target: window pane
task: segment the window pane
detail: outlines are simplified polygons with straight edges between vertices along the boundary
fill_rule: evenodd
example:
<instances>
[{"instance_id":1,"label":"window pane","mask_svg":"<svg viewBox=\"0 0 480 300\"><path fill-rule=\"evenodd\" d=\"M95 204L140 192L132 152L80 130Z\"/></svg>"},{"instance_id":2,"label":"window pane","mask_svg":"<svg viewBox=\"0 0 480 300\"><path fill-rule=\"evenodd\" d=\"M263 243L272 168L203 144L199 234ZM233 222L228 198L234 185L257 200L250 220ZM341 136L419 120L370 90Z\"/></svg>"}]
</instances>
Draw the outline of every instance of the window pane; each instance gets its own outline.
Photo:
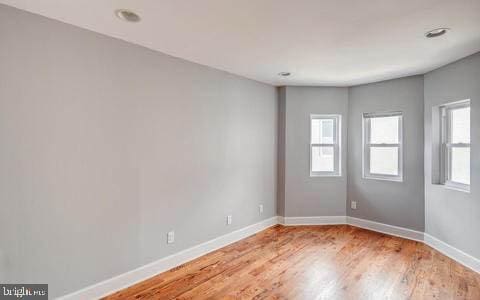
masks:
<instances>
[{"instance_id":1,"label":"window pane","mask_svg":"<svg viewBox=\"0 0 480 300\"><path fill-rule=\"evenodd\" d=\"M451 143L470 143L470 107L464 107L466 108L455 109L451 111Z\"/></svg>"},{"instance_id":2,"label":"window pane","mask_svg":"<svg viewBox=\"0 0 480 300\"><path fill-rule=\"evenodd\" d=\"M332 119L324 119L320 121L322 122L321 123L320 130L321 128L320 139L320 143L327 144L333 144L334 142L333 138L334 134L334 120Z\"/></svg>"},{"instance_id":3,"label":"window pane","mask_svg":"<svg viewBox=\"0 0 480 300\"><path fill-rule=\"evenodd\" d=\"M456 183L470 184L470 148L462 148L452 147L451 152L451 181L458 182Z\"/></svg>"},{"instance_id":4,"label":"window pane","mask_svg":"<svg viewBox=\"0 0 480 300\"><path fill-rule=\"evenodd\" d=\"M312 172L334 172L334 147L330 146L324 147L312 147L312 158L311 156L312 164Z\"/></svg>"},{"instance_id":5,"label":"window pane","mask_svg":"<svg viewBox=\"0 0 480 300\"><path fill-rule=\"evenodd\" d=\"M311 126L312 126L311 131L311 142L314 144L334 144L334 119L313 119Z\"/></svg>"},{"instance_id":6,"label":"window pane","mask_svg":"<svg viewBox=\"0 0 480 300\"><path fill-rule=\"evenodd\" d=\"M397 176L399 175L398 156L398 147L370 147L370 173L375 174L392 175Z\"/></svg>"},{"instance_id":7,"label":"window pane","mask_svg":"<svg viewBox=\"0 0 480 300\"><path fill-rule=\"evenodd\" d=\"M371 128L370 133L370 143L377 144L387 143L388 144L395 144L399 143L399 137L398 133L399 129L399 116L391 116L387 117L375 117L370 119L370 124Z\"/></svg>"}]
</instances>

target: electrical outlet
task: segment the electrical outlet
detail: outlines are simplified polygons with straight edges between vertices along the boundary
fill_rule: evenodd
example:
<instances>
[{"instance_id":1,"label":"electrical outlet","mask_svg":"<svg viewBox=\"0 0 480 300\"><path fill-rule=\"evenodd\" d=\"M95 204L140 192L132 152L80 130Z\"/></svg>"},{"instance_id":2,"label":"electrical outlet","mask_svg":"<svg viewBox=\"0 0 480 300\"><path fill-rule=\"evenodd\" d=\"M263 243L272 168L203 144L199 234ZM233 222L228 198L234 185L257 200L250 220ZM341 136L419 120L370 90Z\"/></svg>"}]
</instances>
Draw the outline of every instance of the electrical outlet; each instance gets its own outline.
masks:
<instances>
[{"instance_id":1,"label":"electrical outlet","mask_svg":"<svg viewBox=\"0 0 480 300\"><path fill-rule=\"evenodd\" d=\"M174 231L171 231L167 233L167 244L175 243L174 242L175 238L175 234Z\"/></svg>"},{"instance_id":2,"label":"electrical outlet","mask_svg":"<svg viewBox=\"0 0 480 300\"><path fill-rule=\"evenodd\" d=\"M357 209L357 202L355 201L351 201L351 209L355 209L353 210Z\"/></svg>"},{"instance_id":3,"label":"electrical outlet","mask_svg":"<svg viewBox=\"0 0 480 300\"><path fill-rule=\"evenodd\" d=\"M260 204L259 207L259 213L262 214L264 210L263 204Z\"/></svg>"},{"instance_id":4,"label":"electrical outlet","mask_svg":"<svg viewBox=\"0 0 480 300\"><path fill-rule=\"evenodd\" d=\"M231 225L232 223L232 215L228 215L227 218L227 225Z\"/></svg>"}]
</instances>

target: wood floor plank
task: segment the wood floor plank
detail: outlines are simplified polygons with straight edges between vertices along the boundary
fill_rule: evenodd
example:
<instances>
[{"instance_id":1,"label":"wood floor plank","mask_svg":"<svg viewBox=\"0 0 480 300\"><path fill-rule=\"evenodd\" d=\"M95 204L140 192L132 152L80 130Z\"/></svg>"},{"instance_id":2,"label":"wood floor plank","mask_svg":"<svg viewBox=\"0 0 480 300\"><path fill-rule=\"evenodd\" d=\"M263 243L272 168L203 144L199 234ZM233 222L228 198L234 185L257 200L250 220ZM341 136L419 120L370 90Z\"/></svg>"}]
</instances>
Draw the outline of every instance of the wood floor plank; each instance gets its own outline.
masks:
<instances>
[{"instance_id":1,"label":"wood floor plank","mask_svg":"<svg viewBox=\"0 0 480 300\"><path fill-rule=\"evenodd\" d=\"M480 300L480 275L421 243L366 230L347 225L317 226L283 226L277 225L245 239L213 252L104 298L108 300L129 299L328 299L470 299Z\"/></svg>"}]
</instances>

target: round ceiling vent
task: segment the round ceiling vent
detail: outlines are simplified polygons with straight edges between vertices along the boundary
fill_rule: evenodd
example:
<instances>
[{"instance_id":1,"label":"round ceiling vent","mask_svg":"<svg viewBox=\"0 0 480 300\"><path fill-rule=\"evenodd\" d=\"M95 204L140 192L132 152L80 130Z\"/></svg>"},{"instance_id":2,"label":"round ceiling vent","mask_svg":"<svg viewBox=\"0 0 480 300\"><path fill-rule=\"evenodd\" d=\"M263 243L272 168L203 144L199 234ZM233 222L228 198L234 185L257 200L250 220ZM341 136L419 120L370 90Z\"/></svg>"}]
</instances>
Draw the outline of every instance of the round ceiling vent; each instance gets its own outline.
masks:
<instances>
[{"instance_id":1,"label":"round ceiling vent","mask_svg":"<svg viewBox=\"0 0 480 300\"><path fill-rule=\"evenodd\" d=\"M433 38L441 36L445 34L446 34L449 29L450 28L436 28L438 29L434 29L429 31L424 35L428 38Z\"/></svg>"},{"instance_id":2,"label":"round ceiling vent","mask_svg":"<svg viewBox=\"0 0 480 300\"><path fill-rule=\"evenodd\" d=\"M132 11L127 9L119 9L115 11L116 16L121 19L128 22L139 22L141 19L139 15Z\"/></svg>"}]
</instances>

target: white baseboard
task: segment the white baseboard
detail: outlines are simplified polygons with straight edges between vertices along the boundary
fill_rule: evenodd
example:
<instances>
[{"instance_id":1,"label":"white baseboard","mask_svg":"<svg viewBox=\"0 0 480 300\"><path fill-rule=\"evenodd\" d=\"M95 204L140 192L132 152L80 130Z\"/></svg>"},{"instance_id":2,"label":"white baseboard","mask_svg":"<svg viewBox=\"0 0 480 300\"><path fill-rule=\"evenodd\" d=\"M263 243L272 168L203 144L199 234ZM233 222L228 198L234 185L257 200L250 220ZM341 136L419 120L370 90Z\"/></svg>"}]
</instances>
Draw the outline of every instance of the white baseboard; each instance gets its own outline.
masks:
<instances>
[{"instance_id":1,"label":"white baseboard","mask_svg":"<svg viewBox=\"0 0 480 300\"><path fill-rule=\"evenodd\" d=\"M279 220L276 216L252 225L240 229L206 242L166 257L133 270L72 293L58 298L63 300L90 299L97 299L110 294L144 280L182 264L247 237L274 225L279 224Z\"/></svg>"},{"instance_id":2,"label":"white baseboard","mask_svg":"<svg viewBox=\"0 0 480 300\"><path fill-rule=\"evenodd\" d=\"M372 221L353 217L347 216L347 224L358 227L370 230L387 234L404 238L421 242L423 242L424 238L423 232L413 230L401 227L386 224Z\"/></svg>"},{"instance_id":3,"label":"white baseboard","mask_svg":"<svg viewBox=\"0 0 480 300\"><path fill-rule=\"evenodd\" d=\"M334 225L347 224L358 227L395 236L423 242L423 232L421 232L405 228L357 218L346 216L315 216L313 217L279 217L279 222L283 221L281 224L288 226L295 225Z\"/></svg>"},{"instance_id":4,"label":"white baseboard","mask_svg":"<svg viewBox=\"0 0 480 300\"><path fill-rule=\"evenodd\" d=\"M452 246L424 232L424 243L456 261L480 274L480 260Z\"/></svg>"},{"instance_id":5,"label":"white baseboard","mask_svg":"<svg viewBox=\"0 0 480 300\"><path fill-rule=\"evenodd\" d=\"M317 216L315 217L283 217L283 222L282 224L287 226L292 225L333 225L346 224L346 216Z\"/></svg>"},{"instance_id":6,"label":"white baseboard","mask_svg":"<svg viewBox=\"0 0 480 300\"><path fill-rule=\"evenodd\" d=\"M285 225L285 217L281 216L277 216L277 218L278 224Z\"/></svg>"}]
</instances>

